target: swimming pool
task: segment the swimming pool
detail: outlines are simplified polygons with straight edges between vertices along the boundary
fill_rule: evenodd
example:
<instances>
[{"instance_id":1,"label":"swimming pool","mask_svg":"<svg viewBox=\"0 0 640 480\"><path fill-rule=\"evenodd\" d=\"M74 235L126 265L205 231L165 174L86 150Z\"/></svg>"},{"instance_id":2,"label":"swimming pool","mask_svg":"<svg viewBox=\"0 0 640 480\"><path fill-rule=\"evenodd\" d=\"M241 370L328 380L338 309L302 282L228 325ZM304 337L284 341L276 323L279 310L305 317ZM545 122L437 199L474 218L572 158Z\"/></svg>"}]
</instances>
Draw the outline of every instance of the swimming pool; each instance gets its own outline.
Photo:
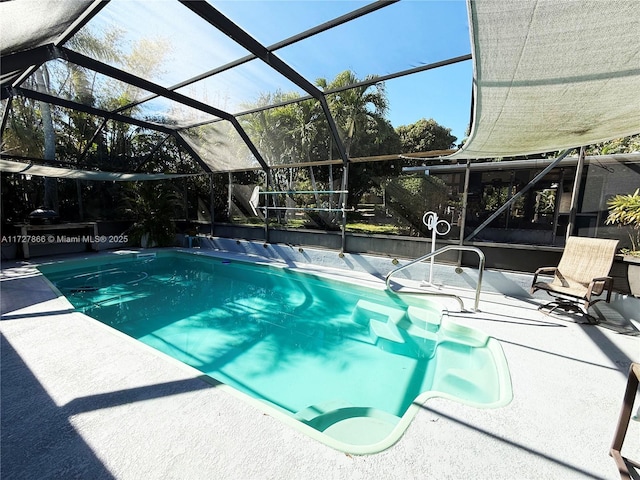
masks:
<instances>
[{"instance_id":1,"label":"swimming pool","mask_svg":"<svg viewBox=\"0 0 640 480\"><path fill-rule=\"evenodd\" d=\"M420 297L408 295L398 296L386 291L299 272L292 269L180 252L165 251L150 255L127 254L106 260L44 265L39 269L76 309L180 361L257 401L265 410L320 441L345 452L362 454L378 452L396 443L423 402L436 395L479 407L498 407L508 403L512 396L508 367L499 343L480 332L446 320L441 310Z\"/></svg>"}]
</instances>

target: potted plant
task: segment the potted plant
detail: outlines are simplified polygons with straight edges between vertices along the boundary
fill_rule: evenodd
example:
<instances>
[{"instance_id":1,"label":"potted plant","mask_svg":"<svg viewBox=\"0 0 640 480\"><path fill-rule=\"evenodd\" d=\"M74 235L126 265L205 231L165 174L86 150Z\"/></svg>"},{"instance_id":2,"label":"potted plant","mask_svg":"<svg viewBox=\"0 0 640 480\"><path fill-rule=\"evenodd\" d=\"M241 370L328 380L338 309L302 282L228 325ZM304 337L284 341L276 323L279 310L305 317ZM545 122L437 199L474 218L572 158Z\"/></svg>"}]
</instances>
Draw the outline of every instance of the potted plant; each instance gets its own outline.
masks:
<instances>
[{"instance_id":1,"label":"potted plant","mask_svg":"<svg viewBox=\"0 0 640 480\"><path fill-rule=\"evenodd\" d=\"M631 248L624 248L620 251L625 255L624 259L628 266L627 272L628 280L631 292L634 296L640 296L640 189L638 189L632 194L619 194L614 196L607 202L609 207L609 213L606 222L608 224L617 224L621 227L627 227L631 244Z\"/></svg>"}]
</instances>

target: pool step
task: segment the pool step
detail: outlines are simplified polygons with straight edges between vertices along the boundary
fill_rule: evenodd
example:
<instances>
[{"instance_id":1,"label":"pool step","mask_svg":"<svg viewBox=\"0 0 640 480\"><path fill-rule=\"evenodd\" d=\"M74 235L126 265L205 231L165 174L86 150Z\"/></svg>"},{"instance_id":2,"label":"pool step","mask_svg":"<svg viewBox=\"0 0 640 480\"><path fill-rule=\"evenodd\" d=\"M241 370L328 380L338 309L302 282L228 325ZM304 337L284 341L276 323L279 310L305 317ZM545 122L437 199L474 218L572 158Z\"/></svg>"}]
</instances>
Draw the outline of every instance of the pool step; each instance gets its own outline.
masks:
<instances>
[{"instance_id":1,"label":"pool step","mask_svg":"<svg viewBox=\"0 0 640 480\"><path fill-rule=\"evenodd\" d=\"M389 306L365 300L359 300L352 314L353 321L362 325L369 327L369 336L371 343L383 350L396 354L418 358L431 357L438 339L439 319L436 312L412 306L405 309L393 306Z\"/></svg>"},{"instance_id":2,"label":"pool step","mask_svg":"<svg viewBox=\"0 0 640 480\"><path fill-rule=\"evenodd\" d=\"M352 445L368 445L383 441L391 434L400 421L400 417L376 408L355 406L344 400L333 400L310 406L299 411L293 416L298 420L338 441Z\"/></svg>"},{"instance_id":3,"label":"pool step","mask_svg":"<svg viewBox=\"0 0 640 480\"><path fill-rule=\"evenodd\" d=\"M487 335L476 330L450 321L443 322L440 334L440 343L450 342L475 348L484 347L490 339Z\"/></svg>"},{"instance_id":4,"label":"pool step","mask_svg":"<svg viewBox=\"0 0 640 480\"><path fill-rule=\"evenodd\" d=\"M366 325L372 320L387 322L389 321L397 323L406 315L406 311L400 308L393 307L361 299L357 303L353 311L352 316L353 321L362 325Z\"/></svg>"},{"instance_id":5,"label":"pool step","mask_svg":"<svg viewBox=\"0 0 640 480\"><path fill-rule=\"evenodd\" d=\"M339 399L341 400L333 400L314 405L309 406L297 412L293 417L303 422L307 423L316 418L330 412L340 409L352 407L355 406L349 402Z\"/></svg>"},{"instance_id":6,"label":"pool step","mask_svg":"<svg viewBox=\"0 0 640 480\"><path fill-rule=\"evenodd\" d=\"M433 310L429 310L413 306L409 306L407 309L407 316L410 323L418 328L432 332L437 332L439 328L442 314L440 312Z\"/></svg>"},{"instance_id":7,"label":"pool step","mask_svg":"<svg viewBox=\"0 0 640 480\"><path fill-rule=\"evenodd\" d=\"M400 417L379 409L368 407L352 407L340 408L324 413L306 421L304 423L338 441L351 445L368 445L378 443L388 438L400 421Z\"/></svg>"},{"instance_id":8,"label":"pool step","mask_svg":"<svg viewBox=\"0 0 640 480\"><path fill-rule=\"evenodd\" d=\"M434 341L434 342L438 340L438 332L440 329L440 319L438 316L437 312L413 306L408 306L406 314L407 312L406 318L401 322L399 326L407 331L411 336L426 340Z\"/></svg>"},{"instance_id":9,"label":"pool step","mask_svg":"<svg viewBox=\"0 0 640 480\"><path fill-rule=\"evenodd\" d=\"M365 300L359 300L353 312L353 320L357 323L369 326L371 340L374 344L378 345L380 341L389 341L397 343L404 343L405 341L397 326L397 325L407 315L405 310L376 303Z\"/></svg>"},{"instance_id":10,"label":"pool step","mask_svg":"<svg viewBox=\"0 0 640 480\"><path fill-rule=\"evenodd\" d=\"M395 323L393 323L389 318L386 322L373 319L371 319L369 324L370 330L370 334L375 343L377 343L381 340L386 340L398 343L405 343L404 339Z\"/></svg>"}]
</instances>

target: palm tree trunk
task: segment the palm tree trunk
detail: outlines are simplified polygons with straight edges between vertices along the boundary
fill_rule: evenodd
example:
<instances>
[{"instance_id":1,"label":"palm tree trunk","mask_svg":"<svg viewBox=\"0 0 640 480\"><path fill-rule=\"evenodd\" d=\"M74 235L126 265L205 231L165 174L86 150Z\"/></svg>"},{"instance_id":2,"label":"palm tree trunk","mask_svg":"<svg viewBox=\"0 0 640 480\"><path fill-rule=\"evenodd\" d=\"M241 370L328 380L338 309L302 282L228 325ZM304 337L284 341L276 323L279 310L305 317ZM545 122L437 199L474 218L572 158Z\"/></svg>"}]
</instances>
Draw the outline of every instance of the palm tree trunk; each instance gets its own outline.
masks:
<instances>
[{"instance_id":1,"label":"palm tree trunk","mask_svg":"<svg viewBox=\"0 0 640 480\"><path fill-rule=\"evenodd\" d=\"M51 161L55 161L55 144L56 140L50 104L44 102L40 102L40 109L42 114L42 118L44 137L44 160ZM45 177L44 182L44 207L58 212L58 193L57 178ZM37 83L40 89L46 93L50 92L48 77L46 70L38 69L35 75Z\"/></svg>"}]
</instances>

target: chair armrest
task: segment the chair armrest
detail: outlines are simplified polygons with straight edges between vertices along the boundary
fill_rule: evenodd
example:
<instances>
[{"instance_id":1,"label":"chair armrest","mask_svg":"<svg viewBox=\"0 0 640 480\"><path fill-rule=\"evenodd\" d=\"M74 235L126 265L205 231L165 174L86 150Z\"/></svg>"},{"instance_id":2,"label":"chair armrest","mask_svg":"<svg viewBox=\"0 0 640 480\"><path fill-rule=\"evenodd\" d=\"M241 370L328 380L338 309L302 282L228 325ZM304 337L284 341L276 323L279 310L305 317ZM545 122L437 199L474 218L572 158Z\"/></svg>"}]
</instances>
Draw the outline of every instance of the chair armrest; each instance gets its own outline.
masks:
<instances>
[{"instance_id":1,"label":"chair armrest","mask_svg":"<svg viewBox=\"0 0 640 480\"><path fill-rule=\"evenodd\" d=\"M553 274L557 271L557 267L541 267L536 270L532 281L532 287L536 283L538 275L543 274Z\"/></svg>"},{"instance_id":2,"label":"chair armrest","mask_svg":"<svg viewBox=\"0 0 640 480\"><path fill-rule=\"evenodd\" d=\"M555 274L557 271L557 267L539 267L535 272L532 281L530 291L531 295L532 294L538 289L534 287L540 274L549 274L547 275Z\"/></svg>"},{"instance_id":3,"label":"chair armrest","mask_svg":"<svg viewBox=\"0 0 640 480\"><path fill-rule=\"evenodd\" d=\"M537 269L535 273L536 275L542 273L555 273L555 272L557 269L557 267L541 267Z\"/></svg>"},{"instance_id":4,"label":"chair armrest","mask_svg":"<svg viewBox=\"0 0 640 480\"><path fill-rule=\"evenodd\" d=\"M606 276L600 277L593 278L589 284L586 296L587 299L590 299L596 285L596 284L600 283L604 284L601 290L596 290L598 296L605 290L609 291L608 292L607 299L607 303L609 303L611 295L611 290L613 278L610 276Z\"/></svg>"}]
</instances>

